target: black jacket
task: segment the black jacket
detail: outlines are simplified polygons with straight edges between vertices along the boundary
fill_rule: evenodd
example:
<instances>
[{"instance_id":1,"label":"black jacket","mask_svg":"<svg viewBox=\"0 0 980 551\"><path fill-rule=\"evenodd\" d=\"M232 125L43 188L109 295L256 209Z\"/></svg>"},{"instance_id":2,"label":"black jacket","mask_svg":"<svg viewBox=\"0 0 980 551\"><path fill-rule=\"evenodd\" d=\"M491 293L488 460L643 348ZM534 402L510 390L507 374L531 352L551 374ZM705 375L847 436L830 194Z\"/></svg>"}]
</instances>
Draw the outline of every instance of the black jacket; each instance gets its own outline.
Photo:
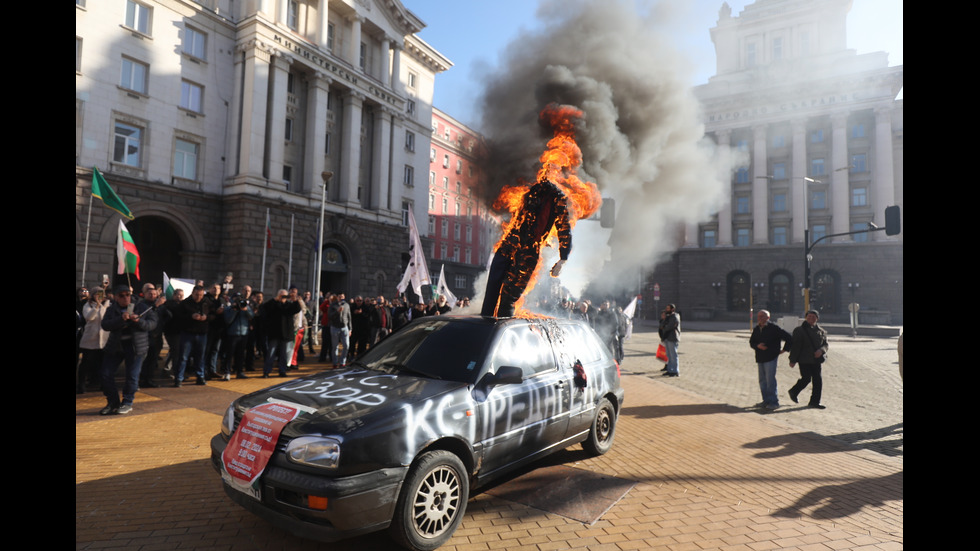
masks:
<instances>
[{"instance_id":1,"label":"black jacket","mask_svg":"<svg viewBox=\"0 0 980 551\"><path fill-rule=\"evenodd\" d=\"M780 327L772 323L767 323L764 327L760 327L758 324L754 326L750 339L750 345L755 351L755 358L757 363L764 363L769 362L777 358L780 352L780 346L781 342L785 342L785 346L781 349L789 352L792 342L792 336ZM761 351L758 347L759 344L765 344L766 349Z\"/></svg>"}]
</instances>

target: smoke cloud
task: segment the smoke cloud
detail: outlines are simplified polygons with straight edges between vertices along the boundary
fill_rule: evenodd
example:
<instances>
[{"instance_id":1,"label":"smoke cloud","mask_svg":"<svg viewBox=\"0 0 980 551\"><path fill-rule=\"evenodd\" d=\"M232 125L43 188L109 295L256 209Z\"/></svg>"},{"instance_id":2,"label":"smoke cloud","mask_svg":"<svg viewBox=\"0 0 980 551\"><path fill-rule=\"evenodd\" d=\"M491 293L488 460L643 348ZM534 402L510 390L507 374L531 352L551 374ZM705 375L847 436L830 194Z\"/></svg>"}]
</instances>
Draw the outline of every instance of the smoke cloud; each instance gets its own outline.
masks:
<instances>
[{"instance_id":1,"label":"smoke cloud","mask_svg":"<svg viewBox=\"0 0 980 551\"><path fill-rule=\"evenodd\" d=\"M542 3L537 14L544 24L540 30L526 32L506 48L499 65L486 76L482 106L482 127L490 148L483 167L489 181L487 203L491 203L502 186L535 179L539 157L552 133L538 126L538 113L549 103L569 104L585 113L577 128L577 140L583 154L582 179L596 182L603 196L616 199L616 229L603 231L595 221L580 221L573 232L573 250L562 277L563 283L578 274L580 287L602 271L603 288L613 289L619 274L630 282L617 282L625 288L636 289L636 268L650 267L676 249L685 226L708 220L727 196L727 166L721 166L704 132L699 106L686 79L685 58L673 49L664 25L670 25L670 4L619 0L550 0Z\"/></svg>"}]
</instances>

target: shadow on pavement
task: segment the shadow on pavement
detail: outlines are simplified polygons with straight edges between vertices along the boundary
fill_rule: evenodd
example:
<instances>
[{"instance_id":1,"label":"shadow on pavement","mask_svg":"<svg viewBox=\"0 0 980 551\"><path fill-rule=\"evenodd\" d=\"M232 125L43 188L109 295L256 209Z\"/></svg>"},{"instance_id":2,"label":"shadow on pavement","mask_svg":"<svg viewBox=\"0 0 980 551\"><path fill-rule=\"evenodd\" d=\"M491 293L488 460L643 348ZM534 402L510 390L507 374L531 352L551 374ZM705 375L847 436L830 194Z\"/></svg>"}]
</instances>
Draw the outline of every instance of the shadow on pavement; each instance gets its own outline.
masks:
<instances>
[{"instance_id":1,"label":"shadow on pavement","mask_svg":"<svg viewBox=\"0 0 980 551\"><path fill-rule=\"evenodd\" d=\"M834 519L846 517L858 513L863 507L870 506L882 507L888 501L903 501L903 489L904 471L882 477L859 480L843 484L820 486L806 493L790 506L773 512L773 516L792 518L803 516L803 510L815 507L807 516L817 519ZM873 500L861 500L860 497L873 497Z\"/></svg>"}]
</instances>

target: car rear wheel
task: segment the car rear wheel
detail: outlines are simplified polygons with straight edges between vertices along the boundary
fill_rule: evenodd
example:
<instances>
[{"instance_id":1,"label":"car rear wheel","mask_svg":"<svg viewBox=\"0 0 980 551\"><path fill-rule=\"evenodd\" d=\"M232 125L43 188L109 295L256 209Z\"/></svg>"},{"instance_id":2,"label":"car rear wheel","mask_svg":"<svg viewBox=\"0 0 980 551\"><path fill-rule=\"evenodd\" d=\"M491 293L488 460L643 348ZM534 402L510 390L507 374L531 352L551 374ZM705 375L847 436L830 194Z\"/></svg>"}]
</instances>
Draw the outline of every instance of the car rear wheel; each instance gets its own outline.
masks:
<instances>
[{"instance_id":1,"label":"car rear wheel","mask_svg":"<svg viewBox=\"0 0 980 551\"><path fill-rule=\"evenodd\" d=\"M611 402L606 398L602 398L599 403L596 410L596 414L591 427L588 437L582 444L584 449L592 455L602 455L610 450L614 441L617 417L617 413Z\"/></svg>"},{"instance_id":2,"label":"car rear wheel","mask_svg":"<svg viewBox=\"0 0 980 551\"><path fill-rule=\"evenodd\" d=\"M460 524L468 500L469 482L465 468L457 456L444 450L436 450L424 454L417 458L410 470L401 491L390 530L391 537L401 545L414 551L428 551L438 548L450 538Z\"/></svg>"}]
</instances>

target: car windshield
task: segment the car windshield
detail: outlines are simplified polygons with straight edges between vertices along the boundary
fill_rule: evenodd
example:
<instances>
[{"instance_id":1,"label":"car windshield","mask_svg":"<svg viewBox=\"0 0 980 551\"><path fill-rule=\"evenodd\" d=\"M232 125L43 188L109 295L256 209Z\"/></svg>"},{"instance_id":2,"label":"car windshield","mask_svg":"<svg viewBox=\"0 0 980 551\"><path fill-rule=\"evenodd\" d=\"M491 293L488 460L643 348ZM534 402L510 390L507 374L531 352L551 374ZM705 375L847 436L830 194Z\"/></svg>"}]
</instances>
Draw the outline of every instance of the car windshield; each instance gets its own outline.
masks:
<instances>
[{"instance_id":1,"label":"car windshield","mask_svg":"<svg viewBox=\"0 0 980 551\"><path fill-rule=\"evenodd\" d=\"M394 373L404 373L431 378L469 383L474 383L484 362L489 341L493 332L493 326L489 324L454 321L443 318L419 320L401 329L377 344L355 362L371 369Z\"/></svg>"}]
</instances>

